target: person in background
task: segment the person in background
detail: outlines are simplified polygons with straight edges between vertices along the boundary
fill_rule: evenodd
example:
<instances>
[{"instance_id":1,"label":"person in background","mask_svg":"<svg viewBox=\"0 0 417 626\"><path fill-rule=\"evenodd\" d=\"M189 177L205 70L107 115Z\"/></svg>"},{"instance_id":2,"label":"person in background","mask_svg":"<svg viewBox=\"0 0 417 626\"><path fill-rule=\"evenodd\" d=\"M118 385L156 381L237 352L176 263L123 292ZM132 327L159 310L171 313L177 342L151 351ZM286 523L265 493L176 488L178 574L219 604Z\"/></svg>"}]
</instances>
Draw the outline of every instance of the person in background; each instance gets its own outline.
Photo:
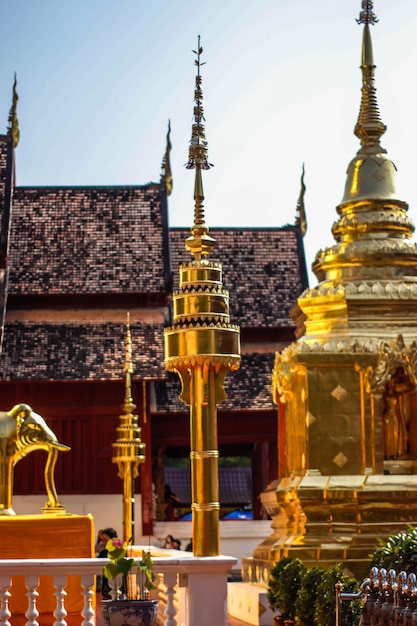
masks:
<instances>
[{"instance_id":1,"label":"person in background","mask_svg":"<svg viewBox=\"0 0 417 626\"><path fill-rule=\"evenodd\" d=\"M181 540L177 539L174 538L172 542L172 548L177 550L181 550Z\"/></svg>"},{"instance_id":2,"label":"person in background","mask_svg":"<svg viewBox=\"0 0 417 626\"><path fill-rule=\"evenodd\" d=\"M193 551L192 540L192 538L187 544L185 547L185 551L193 552L191 551Z\"/></svg>"},{"instance_id":3,"label":"person in background","mask_svg":"<svg viewBox=\"0 0 417 626\"><path fill-rule=\"evenodd\" d=\"M103 548L104 547L103 542L101 535L103 531L101 529L99 530L98 530L96 542L95 547L95 555L97 558L100 552Z\"/></svg>"},{"instance_id":4,"label":"person in background","mask_svg":"<svg viewBox=\"0 0 417 626\"><path fill-rule=\"evenodd\" d=\"M112 528L105 528L101 533L102 547L98 555L99 558L105 558L108 556L108 552L106 548L106 545L109 540L117 537L117 532ZM101 590L103 599L111 599L111 587L109 586L107 578L103 576L102 581Z\"/></svg>"},{"instance_id":5,"label":"person in background","mask_svg":"<svg viewBox=\"0 0 417 626\"><path fill-rule=\"evenodd\" d=\"M170 534L166 536L162 547L168 549L172 549L173 547L172 543L173 545L174 537Z\"/></svg>"},{"instance_id":6,"label":"person in background","mask_svg":"<svg viewBox=\"0 0 417 626\"><path fill-rule=\"evenodd\" d=\"M179 503L179 499L171 490L170 486L167 484L165 484L164 491L165 513L165 521L174 521L176 518L176 512L175 510Z\"/></svg>"},{"instance_id":7,"label":"person in background","mask_svg":"<svg viewBox=\"0 0 417 626\"><path fill-rule=\"evenodd\" d=\"M103 531L100 529L99 531L98 529L97 537L95 545L95 557L98 557L100 552L103 548L104 547L101 535ZM96 579L96 593L101 592L102 586L102 576L97 574Z\"/></svg>"}]
</instances>

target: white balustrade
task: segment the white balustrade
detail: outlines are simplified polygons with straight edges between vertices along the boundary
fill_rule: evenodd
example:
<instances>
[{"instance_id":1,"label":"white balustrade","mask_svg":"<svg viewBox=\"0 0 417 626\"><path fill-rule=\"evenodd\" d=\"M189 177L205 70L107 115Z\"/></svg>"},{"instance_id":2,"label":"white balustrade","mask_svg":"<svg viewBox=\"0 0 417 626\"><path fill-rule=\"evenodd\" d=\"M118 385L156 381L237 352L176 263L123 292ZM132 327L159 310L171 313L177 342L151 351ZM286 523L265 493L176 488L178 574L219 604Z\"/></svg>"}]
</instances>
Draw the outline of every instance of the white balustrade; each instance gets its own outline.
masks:
<instances>
[{"instance_id":1,"label":"white balustrade","mask_svg":"<svg viewBox=\"0 0 417 626\"><path fill-rule=\"evenodd\" d=\"M189 553L177 551L167 551L167 557L153 557L155 573L160 574L161 585L158 589L164 626L213 626L227 626L227 574L237 561L231 557L194 557ZM13 615L10 609L10 599L13 595L12 576L24 576L27 590L27 609L25 615L27 619L26 626L38 626L43 623L38 607L38 599L42 592L39 588L39 576L52 576L56 600L54 614L56 626L66 626L67 610L65 604L67 593L66 588L68 576L80 576L81 584L80 596L83 598L80 625L85 626L96 626L96 615L93 607L94 585L95 575L101 575L106 559L67 558L63 559L8 559L0 560L0 626L11 626L13 622Z\"/></svg>"}]
</instances>

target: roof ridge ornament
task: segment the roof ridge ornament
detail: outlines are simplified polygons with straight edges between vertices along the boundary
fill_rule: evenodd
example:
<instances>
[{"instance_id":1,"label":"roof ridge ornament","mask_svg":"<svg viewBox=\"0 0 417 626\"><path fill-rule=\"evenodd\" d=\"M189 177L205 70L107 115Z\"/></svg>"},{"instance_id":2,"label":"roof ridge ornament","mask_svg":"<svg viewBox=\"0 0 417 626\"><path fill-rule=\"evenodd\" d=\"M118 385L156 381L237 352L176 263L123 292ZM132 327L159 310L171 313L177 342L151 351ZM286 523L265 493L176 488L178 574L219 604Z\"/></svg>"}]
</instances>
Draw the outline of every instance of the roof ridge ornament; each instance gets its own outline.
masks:
<instances>
[{"instance_id":1,"label":"roof ridge ornament","mask_svg":"<svg viewBox=\"0 0 417 626\"><path fill-rule=\"evenodd\" d=\"M300 191L298 201L297 199L296 212L295 225L299 227L302 235L304 237L307 231L307 221L305 208L304 199L306 188L304 181L305 171L305 166L303 162L302 167L302 171L300 181Z\"/></svg>"},{"instance_id":2,"label":"roof ridge ornament","mask_svg":"<svg viewBox=\"0 0 417 626\"><path fill-rule=\"evenodd\" d=\"M172 147L170 138L171 130L171 123L168 119L168 128L166 138L166 147L161 166L161 183L165 185L167 197L171 195L173 187L173 179L170 158L170 154Z\"/></svg>"},{"instance_id":3,"label":"roof ridge ornament","mask_svg":"<svg viewBox=\"0 0 417 626\"><path fill-rule=\"evenodd\" d=\"M195 64L197 67L197 73L195 83L194 99L195 105L193 110L194 120L192 127L192 132L189 149L189 156L186 168L196 170L195 175L194 198L195 203L194 214L194 223L191 229L191 236L187 238L185 245L197 261L209 254L215 245L215 240L207 234L209 230L205 223L204 206L203 207L204 195L201 170L209 170L213 165L208 162L208 144L205 135L203 107L203 95L201 86L202 82L200 69L206 62L202 63L200 59L203 49L200 44L200 36L198 36L198 43L197 50L192 51L196 55Z\"/></svg>"},{"instance_id":4,"label":"roof ridge ornament","mask_svg":"<svg viewBox=\"0 0 417 626\"><path fill-rule=\"evenodd\" d=\"M13 89L12 104L9 112L8 121L8 130L7 132L8 136L12 138L14 148L16 148L19 142L20 138L20 132L18 119L17 112L17 105L19 98L17 91L17 75L14 71L14 80Z\"/></svg>"}]
</instances>

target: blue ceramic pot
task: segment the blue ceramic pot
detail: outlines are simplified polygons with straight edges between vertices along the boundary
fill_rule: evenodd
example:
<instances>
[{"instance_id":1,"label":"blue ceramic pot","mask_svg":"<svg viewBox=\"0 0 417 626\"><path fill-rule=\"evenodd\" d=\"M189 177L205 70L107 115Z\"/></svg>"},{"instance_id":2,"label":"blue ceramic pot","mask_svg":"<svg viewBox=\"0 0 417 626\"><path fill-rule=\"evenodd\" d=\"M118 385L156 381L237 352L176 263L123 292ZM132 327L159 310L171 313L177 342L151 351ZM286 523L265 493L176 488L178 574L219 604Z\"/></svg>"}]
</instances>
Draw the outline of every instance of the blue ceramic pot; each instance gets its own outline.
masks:
<instances>
[{"instance_id":1,"label":"blue ceramic pot","mask_svg":"<svg viewBox=\"0 0 417 626\"><path fill-rule=\"evenodd\" d=\"M154 626L157 616L158 604L158 600L128 600L122 601L102 600L102 612L105 626Z\"/></svg>"}]
</instances>

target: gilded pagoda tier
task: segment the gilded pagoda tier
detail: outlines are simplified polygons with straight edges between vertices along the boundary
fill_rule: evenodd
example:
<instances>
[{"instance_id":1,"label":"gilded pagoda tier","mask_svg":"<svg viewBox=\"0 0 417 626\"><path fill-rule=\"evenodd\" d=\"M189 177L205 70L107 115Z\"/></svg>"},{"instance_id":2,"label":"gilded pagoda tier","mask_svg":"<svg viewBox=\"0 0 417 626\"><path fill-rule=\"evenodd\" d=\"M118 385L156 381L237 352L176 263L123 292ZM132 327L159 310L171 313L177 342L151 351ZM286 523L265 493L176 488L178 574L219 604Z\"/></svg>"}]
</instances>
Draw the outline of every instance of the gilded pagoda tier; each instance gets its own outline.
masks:
<instances>
[{"instance_id":1,"label":"gilded pagoda tier","mask_svg":"<svg viewBox=\"0 0 417 626\"><path fill-rule=\"evenodd\" d=\"M198 363L210 363L218 368L237 369L240 362L240 336L238 327L230 324L229 307L229 295L222 285L222 271L221 264L206 260L199 260L180 267L180 288L173 296L174 325L165 329L165 360L167 368L171 370Z\"/></svg>"}]
</instances>

